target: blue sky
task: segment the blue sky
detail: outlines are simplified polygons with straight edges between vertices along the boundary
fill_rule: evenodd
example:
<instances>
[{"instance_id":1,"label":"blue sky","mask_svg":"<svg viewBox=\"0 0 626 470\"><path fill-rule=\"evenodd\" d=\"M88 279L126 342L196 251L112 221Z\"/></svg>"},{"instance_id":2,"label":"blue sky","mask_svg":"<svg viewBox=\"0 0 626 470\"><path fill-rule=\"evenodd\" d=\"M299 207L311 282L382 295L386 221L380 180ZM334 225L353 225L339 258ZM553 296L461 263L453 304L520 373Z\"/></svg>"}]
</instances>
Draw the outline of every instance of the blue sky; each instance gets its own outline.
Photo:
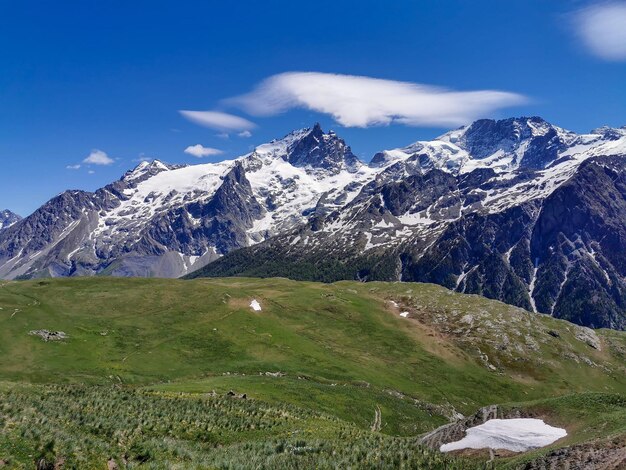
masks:
<instances>
[{"instance_id":1,"label":"blue sky","mask_svg":"<svg viewBox=\"0 0 626 470\"><path fill-rule=\"evenodd\" d=\"M548 1L415 1L211 1L25 1L0 3L0 209L5 207L25 215L64 189L95 189L115 179L143 158L158 158L171 163L200 163L238 156L256 145L318 121L342 135L361 158L368 161L376 151L435 136L471 117L500 117L537 114L563 127L582 132L602 125L621 126L626 124L626 56L620 31L625 29L624 2ZM247 137L238 136L246 127L219 130L187 120L179 110L226 112L254 123ZM441 116L418 100L402 100L402 94L421 91L412 84L423 84L461 92L441 95L440 90L426 89L452 107L452 116ZM337 97L362 85L371 119L361 123L353 101L340 108ZM475 106L463 92L505 92L492 98L497 102L487 109ZM183 151L195 145L224 152L199 158ZM317 83L326 90L328 82L335 91L324 99L309 88ZM387 106L386 93L400 94L399 111ZM352 82L343 75L385 79L389 82ZM319 73L312 76L274 76L294 71ZM266 84L264 91L250 94L261 82ZM618 8L603 16L596 9ZM247 94L248 100L224 101Z\"/></svg>"}]
</instances>

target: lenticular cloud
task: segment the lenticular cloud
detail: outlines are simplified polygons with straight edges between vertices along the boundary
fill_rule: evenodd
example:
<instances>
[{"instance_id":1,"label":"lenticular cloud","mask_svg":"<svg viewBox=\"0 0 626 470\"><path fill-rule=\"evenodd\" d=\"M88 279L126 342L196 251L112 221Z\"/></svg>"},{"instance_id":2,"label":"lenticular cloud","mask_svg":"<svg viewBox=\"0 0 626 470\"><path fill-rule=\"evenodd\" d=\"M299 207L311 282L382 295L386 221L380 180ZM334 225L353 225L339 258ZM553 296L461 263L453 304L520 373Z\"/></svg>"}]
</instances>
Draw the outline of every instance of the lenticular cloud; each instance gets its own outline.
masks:
<instances>
[{"instance_id":1,"label":"lenticular cloud","mask_svg":"<svg viewBox=\"0 0 626 470\"><path fill-rule=\"evenodd\" d=\"M255 124L244 118L234 115L217 111L203 111L181 110L178 112L188 120L202 126L222 131L243 131L255 128Z\"/></svg>"},{"instance_id":2,"label":"lenticular cloud","mask_svg":"<svg viewBox=\"0 0 626 470\"><path fill-rule=\"evenodd\" d=\"M251 93L228 100L230 104L237 105L252 115L265 116L278 114L294 108L302 108L331 115L340 124L346 127L365 127L398 123L413 126L458 126L487 115L495 110L524 103L527 99L519 94L493 90L468 91L460 92L421 84L380 79L368 77L311 72L289 72L272 76L260 83Z\"/></svg>"}]
</instances>

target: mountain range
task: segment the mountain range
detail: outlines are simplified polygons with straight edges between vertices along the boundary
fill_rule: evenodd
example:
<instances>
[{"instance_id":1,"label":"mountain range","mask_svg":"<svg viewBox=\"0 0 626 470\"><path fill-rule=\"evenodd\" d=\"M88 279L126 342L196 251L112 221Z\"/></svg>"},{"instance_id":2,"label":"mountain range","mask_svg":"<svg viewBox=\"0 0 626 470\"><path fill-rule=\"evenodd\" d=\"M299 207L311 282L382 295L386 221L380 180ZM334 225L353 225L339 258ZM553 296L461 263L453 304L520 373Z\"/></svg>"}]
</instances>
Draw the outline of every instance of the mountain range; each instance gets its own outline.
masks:
<instances>
[{"instance_id":1,"label":"mountain range","mask_svg":"<svg viewBox=\"0 0 626 470\"><path fill-rule=\"evenodd\" d=\"M56 196L27 217L0 231L0 276L5 279L87 275L188 277L237 275L280 276L329 282L344 279L434 282L459 292L477 294L591 327L626 328L626 128L601 128L582 135L557 127L536 116L499 120L480 120L431 140L377 153L368 164L359 160L341 137L316 125L260 146L247 155L228 161L190 166L171 165L158 161L144 162L118 180L93 193L74 190Z\"/></svg>"}]
</instances>

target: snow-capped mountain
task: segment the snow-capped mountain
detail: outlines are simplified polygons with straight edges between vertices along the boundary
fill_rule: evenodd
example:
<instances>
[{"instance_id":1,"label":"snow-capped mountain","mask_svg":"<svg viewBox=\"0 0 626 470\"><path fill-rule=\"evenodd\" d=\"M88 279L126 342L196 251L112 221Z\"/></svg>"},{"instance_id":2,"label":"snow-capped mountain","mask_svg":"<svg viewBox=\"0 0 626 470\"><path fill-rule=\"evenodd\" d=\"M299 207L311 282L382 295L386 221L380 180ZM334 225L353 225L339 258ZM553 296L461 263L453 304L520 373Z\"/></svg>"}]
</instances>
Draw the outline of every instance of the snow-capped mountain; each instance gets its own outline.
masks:
<instances>
[{"instance_id":1,"label":"snow-capped mountain","mask_svg":"<svg viewBox=\"0 0 626 470\"><path fill-rule=\"evenodd\" d=\"M115 182L93 193L68 191L56 197L0 237L0 275L5 278L47 276L87 275L105 273L114 275L175 277L202 266L234 249L251 245L304 222L313 213L324 213L342 206L357 194L360 187L377 173L357 159L343 140L331 132L325 134L318 124L312 128L295 131L284 138L260 146L250 153L234 160L191 166L171 166L159 161L144 162Z\"/></svg>"},{"instance_id":2,"label":"snow-capped mountain","mask_svg":"<svg viewBox=\"0 0 626 470\"><path fill-rule=\"evenodd\" d=\"M347 278L435 282L463 292L476 293L592 326L626 327L626 175L626 129L601 128L583 136L557 127L539 118L518 118L499 121L481 120L435 139L376 154L369 165L358 160L346 143L333 132L324 133L318 124L256 148L253 152L230 161L190 166L173 166L157 161L142 163L119 180L93 193L70 190L52 199L32 215L0 232L0 278L106 274L128 276L180 276L204 267L195 275L260 274L330 281Z\"/></svg>"},{"instance_id":3,"label":"snow-capped mountain","mask_svg":"<svg viewBox=\"0 0 626 470\"><path fill-rule=\"evenodd\" d=\"M419 142L403 148L376 154L369 167L378 169L376 177L366 183L358 194L342 208L256 246L232 253L201 270L197 275L279 275L287 271L292 277L330 281L346 278L434 282L462 292L479 294L595 327L626 328L626 133L626 129L601 129L579 136L534 117L499 121L479 121L429 142Z\"/></svg>"},{"instance_id":4,"label":"snow-capped mountain","mask_svg":"<svg viewBox=\"0 0 626 470\"><path fill-rule=\"evenodd\" d=\"M0 211L0 230L7 228L12 225L19 221L21 218L19 215L9 210L5 209L5 210Z\"/></svg>"}]
</instances>

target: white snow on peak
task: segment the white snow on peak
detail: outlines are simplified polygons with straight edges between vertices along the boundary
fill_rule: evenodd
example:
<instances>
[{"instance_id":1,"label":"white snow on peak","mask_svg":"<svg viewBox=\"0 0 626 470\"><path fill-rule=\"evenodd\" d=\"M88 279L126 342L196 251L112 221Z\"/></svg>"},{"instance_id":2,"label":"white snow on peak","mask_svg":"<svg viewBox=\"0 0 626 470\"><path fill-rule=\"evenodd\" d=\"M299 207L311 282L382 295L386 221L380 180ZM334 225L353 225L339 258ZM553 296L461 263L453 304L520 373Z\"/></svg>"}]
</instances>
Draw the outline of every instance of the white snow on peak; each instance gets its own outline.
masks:
<instances>
[{"instance_id":1,"label":"white snow on peak","mask_svg":"<svg viewBox=\"0 0 626 470\"><path fill-rule=\"evenodd\" d=\"M233 161L188 166L174 169L165 168L169 171L162 171L138 183L135 187L124 189L126 199L121 201L120 205L113 209L101 214L93 237L105 242L117 236L122 236L126 238L135 237L140 234L139 228L153 217L160 211L200 199L209 198L222 183L222 179L233 165ZM128 175L134 181L149 167L150 163L144 162Z\"/></svg>"},{"instance_id":2,"label":"white snow on peak","mask_svg":"<svg viewBox=\"0 0 626 470\"><path fill-rule=\"evenodd\" d=\"M140 225L161 211L192 202L209 200L222 183L224 177L238 161L242 163L256 199L265 207L265 215L248 230L248 244L257 243L272 235L305 221L320 203L328 211L344 206L353 200L364 186L396 163L403 162L421 166L417 160L426 161L424 171L436 168L456 174L465 174L477 168L492 168L503 178L508 178L519 163L529 141L522 141L511 154L500 150L485 158L473 158L463 147L464 136L469 126L446 133L433 141L421 141L402 148L385 151L379 165L360 165L355 169L342 168L335 173L319 168L295 166L289 163L288 156L295 145L314 131L314 127L296 130L284 137L259 146L252 152L233 160L174 168L168 166L159 161L143 162L125 176L126 180L134 180L154 168L158 172L135 186L124 191L126 199L116 208L101 216L95 236L106 234L113 236L119 227L126 236L139 233L127 224ZM525 200L546 196L570 177L584 159L597 155L626 154L626 129L602 128L590 134L578 135L540 121L528 119L532 135L542 135L555 128L565 146L554 165L538 172L532 180L488 192L482 204L491 212L497 212ZM407 226L414 225L428 227L436 222L426 213L401 215L397 223ZM321 134L324 139L335 138L334 133Z\"/></svg>"},{"instance_id":3,"label":"white snow on peak","mask_svg":"<svg viewBox=\"0 0 626 470\"><path fill-rule=\"evenodd\" d=\"M294 144L298 142L311 133L313 129L311 128L305 128L293 131L282 138L273 140L268 143L259 146L255 148L254 152L260 156L286 156L288 152Z\"/></svg>"},{"instance_id":4,"label":"white snow on peak","mask_svg":"<svg viewBox=\"0 0 626 470\"><path fill-rule=\"evenodd\" d=\"M138 164L134 169L126 173L122 178L124 181L131 182L141 177L150 171L158 172L161 171L168 171L172 169L162 162L156 159L151 161L143 161Z\"/></svg>"},{"instance_id":5,"label":"white snow on peak","mask_svg":"<svg viewBox=\"0 0 626 470\"><path fill-rule=\"evenodd\" d=\"M296 144L313 132L314 128L307 128L292 132L283 138L259 146L252 152L232 160L181 167L170 167L157 160L150 162L142 162L122 179L133 184L123 191L125 197L118 207L100 214L93 238L105 243L120 242L120 237L130 241L140 235L142 226L160 212L194 202L207 202L221 185L225 176L238 162L242 164L255 197L265 210L265 216L256 222L248 231L248 243L253 244L304 221L324 196L326 208L331 209L343 205L354 198L363 185L375 178L377 170L361 164L357 169L340 168L338 172L327 171L323 168L297 167L288 162L288 156ZM324 139L337 138L332 134L321 134ZM152 176L140 181L149 171Z\"/></svg>"},{"instance_id":6,"label":"white snow on peak","mask_svg":"<svg viewBox=\"0 0 626 470\"><path fill-rule=\"evenodd\" d=\"M514 419L491 419L480 425L467 429L465 437L458 441L442 445L440 451L447 452L464 449L504 449L516 452L524 452L529 450L546 446L566 436L568 432L564 429L555 427L545 424L543 420L528 418L518 418Z\"/></svg>"},{"instance_id":7,"label":"white snow on peak","mask_svg":"<svg viewBox=\"0 0 626 470\"><path fill-rule=\"evenodd\" d=\"M376 174L375 170L366 166L360 167L354 174L345 169L335 174L319 171L312 171L307 167L297 167L290 164L286 159L269 157L262 158L257 154L250 157L255 159L256 165L248 164L246 176L258 201L267 203L265 218L257 222L250 232L252 234L268 231L272 232L305 220L307 212L313 210L322 196L326 196L329 208L345 204L354 198L363 185L372 180ZM345 196L336 203L332 202L340 196Z\"/></svg>"},{"instance_id":8,"label":"white snow on peak","mask_svg":"<svg viewBox=\"0 0 626 470\"><path fill-rule=\"evenodd\" d=\"M275 234L305 221L317 207L327 212L342 207L351 202L365 185L397 163L404 163L427 171L434 167L455 174L465 174L477 168L491 168L503 178L508 178L519 164L528 144L528 140L520 142L512 153L499 150L485 158L473 158L463 146L468 126L447 133L432 141L416 142L406 147L385 151L377 166L360 164L356 169L341 168L335 172L319 168L295 166L290 163L288 157L296 144L313 132L316 128L307 128L294 131L284 137L259 146L252 152L232 160L182 167L170 167L159 161L143 162L123 178L127 181L137 181L149 171L151 176L124 190L125 198L118 207L101 214L94 237L106 241L118 236L129 238L137 235L142 224L160 212L192 202L203 202L209 200L221 185L224 177L238 161L242 163L256 199L265 208L265 215L248 230L248 244L258 243ZM492 212L496 212L528 199L546 196L571 176L581 162L590 156L626 153L626 129L601 128L590 134L578 135L550 125L544 121L530 119L514 123L519 127L527 123L533 135L543 135L551 129L555 129L566 146L559 154L555 164L539 172L532 180L488 191L482 205ZM426 211L415 214L405 214L398 217L396 222L401 226L433 227L436 221ZM321 134L323 140L337 138L333 133ZM338 220L335 225L344 225L346 220ZM377 244L384 243L379 236Z\"/></svg>"},{"instance_id":9,"label":"white snow on peak","mask_svg":"<svg viewBox=\"0 0 626 470\"><path fill-rule=\"evenodd\" d=\"M455 174L465 174L479 168L490 168L499 173L511 171L518 169L532 137L544 136L553 129L564 147L558 154L554 161L567 156L574 156L588 158L592 156L626 154L626 129L605 127L595 130L588 134L578 134L540 120L530 118L514 121L513 125L516 129L514 137L520 139L510 152L500 149L489 155L477 159L469 153L466 147L465 137L470 125L446 133L431 141L418 141L405 147L382 151L382 162L379 167L386 168L396 163L413 161L418 156L427 163L423 171L435 168ZM524 125L530 128L530 137L521 140L520 136Z\"/></svg>"}]
</instances>

